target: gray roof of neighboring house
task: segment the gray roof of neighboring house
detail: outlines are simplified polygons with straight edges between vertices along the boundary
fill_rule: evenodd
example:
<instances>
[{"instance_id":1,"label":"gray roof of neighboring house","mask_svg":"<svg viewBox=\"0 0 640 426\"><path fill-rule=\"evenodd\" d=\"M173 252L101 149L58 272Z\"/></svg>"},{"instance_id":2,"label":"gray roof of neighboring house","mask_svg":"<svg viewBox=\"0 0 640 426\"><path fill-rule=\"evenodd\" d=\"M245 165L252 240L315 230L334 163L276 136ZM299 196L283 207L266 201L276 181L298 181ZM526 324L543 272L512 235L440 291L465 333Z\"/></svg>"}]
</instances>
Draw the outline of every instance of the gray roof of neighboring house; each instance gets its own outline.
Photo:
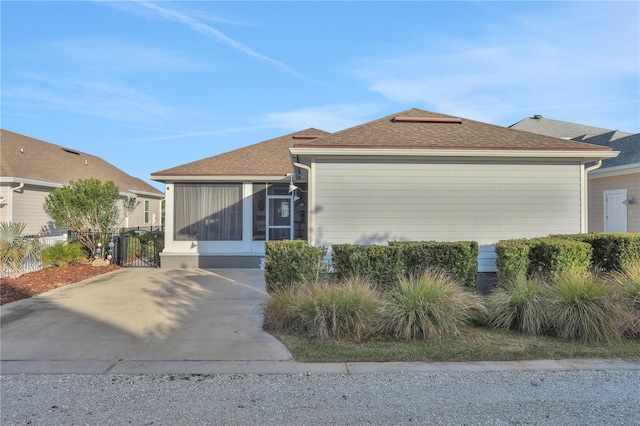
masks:
<instances>
[{"instance_id":1,"label":"gray roof of neighboring house","mask_svg":"<svg viewBox=\"0 0 640 426\"><path fill-rule=\"evenodd\" d=\"M567 139L609 147L620 153L617 157L603 160L602 169L640 163L640 134L635 134L621 131L590 126L545 118L539 115L526 118L510 126L511 128L524 131Z\"/></svg>"},{"instance_id":2,"label":"gray roof of neighboring house","mask_svg":"<svg viewBox=\"0 0 640 426\"><path fill-rule=\"evenodd\" d=\"M100 158L71 148L67 148L2 129L0 133L0 175L4 178L24 179L64 185L74 180L94 177L102 181L112 181L118 187L121 192L138 192L151 196L162 197L163 193L144 181L128 174Z\"/></svg>"}]
</instances>

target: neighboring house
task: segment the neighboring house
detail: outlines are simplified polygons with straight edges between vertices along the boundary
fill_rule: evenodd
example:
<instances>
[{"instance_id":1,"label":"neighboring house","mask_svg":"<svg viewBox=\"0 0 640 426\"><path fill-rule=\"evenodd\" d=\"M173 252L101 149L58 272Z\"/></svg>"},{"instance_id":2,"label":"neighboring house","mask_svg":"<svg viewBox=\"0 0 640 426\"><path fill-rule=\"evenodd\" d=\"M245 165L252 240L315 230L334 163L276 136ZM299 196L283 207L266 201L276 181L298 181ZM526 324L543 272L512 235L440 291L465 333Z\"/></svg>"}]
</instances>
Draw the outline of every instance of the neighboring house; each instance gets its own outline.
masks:
<instances>
[{"instance_id":1,"label":"neighboring house","mask_svg":"<svg viewBox=\"0 0 640 426\"><path fill-rule=\"evenodd\" d=\"M589 232L640 232L640 134L634 134L545 118L538 114L510 126L514 129L604 146L620 152L617 157L603 160L602 165L598 168L589 172L588 179Z\"/></svg>"},{"instance_id":2,"label":"neighboring house","mask_svg":"<svg viewBox=\"0 0 640 426\"><path fill-rule=\"evenodd\" d=\"M95 177L103 182L112 181L119 188L121 199L134 196L139 203L133 212L127 217L122 216L117 227L157 226L161 224L161 206L164 194L149 184L129 175L98 157L72 149L49 143L5 130L1 130L0 137L0 221L26 222L25 235L44 233L48 236L60 236L66 234L66 229L58 228L43 210L44 201L48 194L73 180Z\"/></svg>"},{"instance_id":3,"label":"neighboring house","mask_svg":"<svg viewBox=\"0 0 640 426\"><path fill-rule=\"evenodd\" d=\"M611 148L549 137L416 109L412 109L332 134L311 129L152 174L150 178L166 183L166 240L162 258L162 267L258 267L263 256L265 240L296 238L306 239L310 244L328 246L341 243L383 244L393 240L434 240L445 241L476 240L480 245L479 272L495 272L494 244L501 239L545 236L550 234L586 232L586 164L618 155Z\"/></svg>"}]
</instances>

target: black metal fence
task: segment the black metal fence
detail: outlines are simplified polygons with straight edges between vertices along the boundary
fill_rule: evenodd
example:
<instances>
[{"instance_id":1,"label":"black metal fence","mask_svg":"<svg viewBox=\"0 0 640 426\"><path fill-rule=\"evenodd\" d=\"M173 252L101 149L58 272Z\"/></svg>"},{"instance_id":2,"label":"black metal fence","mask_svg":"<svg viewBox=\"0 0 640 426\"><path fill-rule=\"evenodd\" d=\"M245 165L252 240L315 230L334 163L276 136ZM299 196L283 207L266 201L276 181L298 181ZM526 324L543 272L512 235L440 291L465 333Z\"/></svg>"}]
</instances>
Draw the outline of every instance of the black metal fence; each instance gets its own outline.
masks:
<instances>
[{"instance_id":1,"label":"black metal fence","mask_svg":"<svg viewBox=\"0 0 640 426\"><path fill-rule=\"evenodd\" d=\"M125 267L160 267L160 253L164 247L164 229L161 227L152 227L125 228L112 232L99 234L100 244L97 249L95 255L96 257L109 259L112 264L116 264ZM69 231L69 241L78 241L76 234L72 231Z\"/></svg>"}]
</instances>

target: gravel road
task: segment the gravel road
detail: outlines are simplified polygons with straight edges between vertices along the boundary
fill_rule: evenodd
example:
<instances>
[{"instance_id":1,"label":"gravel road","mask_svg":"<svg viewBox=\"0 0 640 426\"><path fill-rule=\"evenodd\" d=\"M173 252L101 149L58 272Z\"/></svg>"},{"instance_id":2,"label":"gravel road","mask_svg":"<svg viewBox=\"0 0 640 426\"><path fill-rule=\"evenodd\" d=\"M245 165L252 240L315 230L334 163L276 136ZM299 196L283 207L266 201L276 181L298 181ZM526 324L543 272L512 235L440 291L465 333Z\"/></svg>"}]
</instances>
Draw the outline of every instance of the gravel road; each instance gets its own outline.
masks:
<instances>
[{"instance_id":1,"label":"gravel road","mask_svg":"<svg viewBox=\"0 0 640 426\"><path fill-rule=\"evenodd\" d=\"M640 370L607 370L603 371L519 371L365 374L230 375L1 375L1 425L186 425L209 424L240 425L357 425L364 424L387 425L407 424L460 425L640 425Z\"/></svg>"}]
</instances>

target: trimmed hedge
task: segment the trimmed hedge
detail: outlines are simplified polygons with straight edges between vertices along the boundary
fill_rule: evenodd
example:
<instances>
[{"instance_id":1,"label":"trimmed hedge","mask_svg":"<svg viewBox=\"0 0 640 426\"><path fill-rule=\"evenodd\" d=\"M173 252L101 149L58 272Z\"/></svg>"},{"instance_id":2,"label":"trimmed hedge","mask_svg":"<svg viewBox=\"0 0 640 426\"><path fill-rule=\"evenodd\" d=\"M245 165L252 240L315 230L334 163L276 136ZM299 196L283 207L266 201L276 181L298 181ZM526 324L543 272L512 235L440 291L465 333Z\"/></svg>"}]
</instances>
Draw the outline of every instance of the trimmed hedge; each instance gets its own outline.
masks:
<instances>
[{"instance_id":1,"label":"trimmed hedge","mask_svg":"<svg viewBox=\"0 0 640 426\"><path fill-rule=\"evenodd\" d=\"M518 281L519 279L526 278L529 268L530 263L529 254L531 245L529 240L503 240L495 244L495 251L497 256L496 261L498 283L505 283L511 281Z\"/></svg>"},{"instance_id":2,"label":"trimmed hedge","mask_svg":"<svg viewBox=\"0 0 640 426\"><path fill-rule=\"evenodd\" d=\"M599 233L593 234L557 235L556 238L564 238L584 242L590 244L593 249L593 253L591 261L593 267L606 272L617 271L621 271L626 264L634 262L640 262L640 234L634 233Z\"/></svg>"},{"instance_id":3,"label":"trimmed hedge","mask_svg":"<svg viewBox=\"0 0 640 426\"><path fill-rule=\"evenodd\" d=\"M504 240L497 243L495 248L497 256L496 263L498 270L498 282L503 283L533 276L551 277L561 272L587 272L591 264L593 249L589 244L577 240L547 237L528 240L524 239Z\"/></svg>"},{"instance_id":4,"label":"trimmed hedge","mask_svg":"<svg viewBox=\"0 0 640 426\"><path fill-rule=\"evenodd\" d=\"M386 288L392 286L397 282L399 277L404 275L404 265L399 247L374 245L342 244L332 245L332 264L337 280L343 280L353 276L358 276L371 282L375 286L381 288Z\"/></svg>"},{"instance_id":5,"label":"trimmed hedge","mask_svg":"<svg viewBox=\"0 0 640 426\"><path fill-rule=\"evenodd\" d=\"M401 277L407 277L412 274L418 275L429 269L440 270L445 272L469 286L475 287L477 275L478 244L472 241L452 242L429 242L389 242L388 246L374 245L340 244L333 246L332 262L337 279L343 279L350 276L357 275L370 280L376 287L387 288L396 284Z\"/></svg>"},{"instance_id":6,"label":"trimmed hedge","mask_svg":"<svg viewBox=\"0 0 640 426\"><path fill-rule=\"evenodd\" d=\"M592 253L592 249L590 245L584 242L553 238L544 238L535 240L530 249L529 254L530 263L528 270L528 276L534 275L552 277L564 272L569 273L576 273L587 272L591 263Z\"/></svg>"},{"instance_id":7,"label":"trimmed hedge","mask_svg":"<svg viewBox=\"0 0 640 426\"><path fill-rule=\"evenodd\" d=\"M405 268L405 273L421 275L425 270L432 269L444 271L471 287L475 287L477 279L477 263L479 251L477 242L473 241L445 242L423 241L418 242L389 242L390 247L400 247Z\"/></svg>"},{"instance_id":8,"label":"trimmed hedge","mask_svg":"<svg viewBox=\"0 0 640 426\"><path fill-rule=\"evenodd\" d=\"M267 241L265 244L265 268L264 273L267 292L272 293L276 290L297 285L306 282L315 282L323 278L327 271L327 264L323 261L327 251L325 247L310 247L306 241L298 240L285 240L281 241Z\"/></svg>"}]
</instances>

